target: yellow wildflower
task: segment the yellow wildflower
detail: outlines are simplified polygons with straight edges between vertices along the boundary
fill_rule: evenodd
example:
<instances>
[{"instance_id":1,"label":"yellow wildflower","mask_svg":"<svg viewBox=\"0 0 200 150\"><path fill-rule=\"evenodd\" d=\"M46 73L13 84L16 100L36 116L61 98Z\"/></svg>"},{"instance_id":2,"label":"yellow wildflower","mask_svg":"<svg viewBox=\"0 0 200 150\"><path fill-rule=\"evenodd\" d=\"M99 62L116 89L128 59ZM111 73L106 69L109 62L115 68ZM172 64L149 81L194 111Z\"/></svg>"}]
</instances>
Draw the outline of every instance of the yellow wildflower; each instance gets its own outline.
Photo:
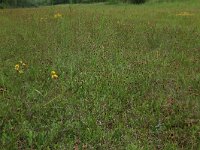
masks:
<instances>
[{"instance_id":1,"label":"yellow wildflower","mask_svg":"<svg viewBox=\"0 0 200 150\"><path fill-rule=\"evenodd\" d=\"M15 65L15 70L19 71L20 65L18 64Z\"/></svg>"},{"instance_id":2,"label":"yellow wildflower","mask_svg":"<svg viewBox=\"0 0 200 150\"><path fill-rule=\"evenodd\" d=\"M175 15L180 16L190 16L194 15L194 14L187 12L183 12Z\"/></svg>"},{"instance_id":3,"label":"yellow wildflower","mask_svg":"<svg viewBox=\"0 0 200 150\"><path fill-rule=\"evenodd\" d=\"M57 79L58 77L57 73L55 71L51 71L51 78L53 79Z\"/></svg>"},{"instance_id":4,"label":"yellow wildflower","mask_svg":"<svg viewBox=\"0 0 200 150\"><path fill-rule=\"evenodd\" d=\"M52 79L57 79L58 77L58 75L57 74L53 74L52 76L51 74Z\"/></svg>"},{"instance_id":5,"label":"yellow wildflower","mask_svg":"<svg viewBox=\"0 0 200 150\"><path fill-rule=\"evenodd\" d=\"M61 18L62 16L62 14L58 13L54 15L54 18Z\"/></svg>"},{"instance_id":6,"label":"yellow wildflower","mask_svg":"<svg viewBox=\"0 0 200 150\"><path fill-rule=\"evenodd\" d=\"M25 70L27 69L28 65L26 64L21 60L22 61L18 61L20 62L15 65L15 70L19 73L21 74L24 73Z\"/></svg>"},{"instance_id":7,"label":"yellow wildflower","mask_svg":"<svg viewBox=\"0 0 200 150\"><path fill-rule=\"evenodd\" d=\"M55 75L57 73L55 71L51 71L51 75Z\"/></svg>"}]
</instances>

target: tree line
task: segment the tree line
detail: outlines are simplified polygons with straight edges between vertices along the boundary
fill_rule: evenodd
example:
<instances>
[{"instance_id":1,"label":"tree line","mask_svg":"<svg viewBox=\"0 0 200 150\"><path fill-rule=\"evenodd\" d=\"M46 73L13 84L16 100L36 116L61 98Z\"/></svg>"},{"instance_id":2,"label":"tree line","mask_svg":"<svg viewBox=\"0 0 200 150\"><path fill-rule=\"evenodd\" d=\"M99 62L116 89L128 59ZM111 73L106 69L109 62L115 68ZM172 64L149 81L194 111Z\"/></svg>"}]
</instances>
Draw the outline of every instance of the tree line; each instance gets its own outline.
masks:
<instances>
[{"instance_id":1,"label":"tree line","mask_svg":"<svg viewBox=\"0 0 200 150\"><path fill-rule=\"evenodd\" d=\"M2 6L19 7L29 7L33 6L48 5L64 4L68 4L72 3L70 4L79 3L89 3L106 2L127 2L140 4L138 3L143 3L147 0L0 0L0 5Z\"/></svg>"}]
</instances>

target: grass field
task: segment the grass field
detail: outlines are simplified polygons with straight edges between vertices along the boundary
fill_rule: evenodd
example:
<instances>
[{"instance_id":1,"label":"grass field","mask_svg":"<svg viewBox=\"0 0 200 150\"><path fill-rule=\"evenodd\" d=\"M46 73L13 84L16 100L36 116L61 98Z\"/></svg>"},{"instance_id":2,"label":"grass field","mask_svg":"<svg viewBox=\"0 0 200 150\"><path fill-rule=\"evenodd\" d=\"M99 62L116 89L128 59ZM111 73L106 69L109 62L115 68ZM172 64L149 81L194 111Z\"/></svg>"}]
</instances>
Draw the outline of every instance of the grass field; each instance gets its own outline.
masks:
<instances>
[{"instance_id":1,"label":"grass field","mask_svg":"<svg viewBox=\"0 0 200 150\"><path fill-rule=\"evenodd\" d=\"M168 150L177 149L189 149L198 150L200 146L200 12L200 3L191 1L184 3L149 3L137 6L131 5L106 5L102 4L84 5L64 5L48 7L21 9L6 9L0 10L0 132L0 149L7 149L11 150L18 149L58 149L63 150L76 149L100 149L104 150L111 149L128 150L147 149L164 149Z\"/></svg>"}]
</instances>

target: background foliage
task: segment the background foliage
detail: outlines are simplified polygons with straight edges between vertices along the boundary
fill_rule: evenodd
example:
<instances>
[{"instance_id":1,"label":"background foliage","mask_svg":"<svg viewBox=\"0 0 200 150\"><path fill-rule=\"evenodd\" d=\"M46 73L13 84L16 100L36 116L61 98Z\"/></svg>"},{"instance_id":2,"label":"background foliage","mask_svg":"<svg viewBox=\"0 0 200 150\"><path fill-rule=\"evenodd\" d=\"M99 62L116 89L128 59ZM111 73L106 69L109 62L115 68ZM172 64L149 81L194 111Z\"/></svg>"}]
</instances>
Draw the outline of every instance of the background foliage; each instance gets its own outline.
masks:
<instances>
[{"instance_id":1,"label":"background foliage","mask_svg":"<svg viewBox=\"0 0 200 150\"><path fill-rule=\"evenodd\" d=\"M28 7L32 6L49 5L61 4L78 3L91 3L102 2L115 3L126 3L141 4L147 2L167 2L186 1L191 1L189 0L0 0L0 4L2 8L3 6L12 7Z\"/></svg>"},{"instance_id":2,"label":"background foliage","mask_svg":"<svg viewBox=\"0 0 200 150\"><path fill-rule=\"evenodd\" d=\"M178 2L191 1L197 1L195 0L0 0L0 8L9 7L36 7L42 5L49 5L64 4L68 4L73 3L71 4L82 3L93 3L106 2L111 4L122 3L143 4L141 3L149 2L153 3L158 2L175 2L180 1Z\"/></svg>"}]
</instances>

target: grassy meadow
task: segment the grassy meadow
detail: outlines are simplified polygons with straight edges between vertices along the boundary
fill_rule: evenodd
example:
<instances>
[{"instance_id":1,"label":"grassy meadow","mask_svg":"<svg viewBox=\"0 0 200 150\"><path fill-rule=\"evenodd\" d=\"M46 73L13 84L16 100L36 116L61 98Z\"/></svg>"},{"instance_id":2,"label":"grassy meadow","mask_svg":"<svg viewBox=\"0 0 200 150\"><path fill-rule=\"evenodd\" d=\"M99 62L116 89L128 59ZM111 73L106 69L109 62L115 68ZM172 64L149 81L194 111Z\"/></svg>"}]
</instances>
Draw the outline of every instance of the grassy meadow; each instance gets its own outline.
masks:
<instances>
[{"instance_id":1,"label":"grassy meadow","mask_svg":"<svg viewBox=\"0 0 200 150\"><path fill-rule=\"evenodd\" d=\"M149 3L142 5L107 5L103 4L71 5L62 5L36 8L0 9L0 145L0 149L18 150L53 149L65 150L76 149L88 150L93 149L106 150L110 149L127 150L162 150L191 149L196 150L200 149L200 8L198 1L191 1L183 3Z\"/></svg>"}]
</instances>

